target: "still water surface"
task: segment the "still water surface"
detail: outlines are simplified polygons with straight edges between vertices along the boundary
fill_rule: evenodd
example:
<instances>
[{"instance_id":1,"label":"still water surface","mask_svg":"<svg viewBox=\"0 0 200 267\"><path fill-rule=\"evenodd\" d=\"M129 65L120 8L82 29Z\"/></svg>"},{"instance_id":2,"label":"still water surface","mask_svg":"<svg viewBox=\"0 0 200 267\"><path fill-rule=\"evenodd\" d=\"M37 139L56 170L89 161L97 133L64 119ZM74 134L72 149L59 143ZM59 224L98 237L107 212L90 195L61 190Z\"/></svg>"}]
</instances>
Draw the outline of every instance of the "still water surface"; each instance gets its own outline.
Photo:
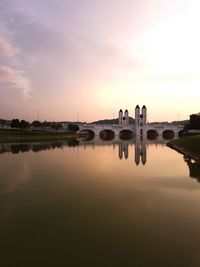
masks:
<instances>
[{"instance_id":1,"label":"still water surface","mask_svg":"<svg viewBox=\"0 0 200 267\"><path fill-rule=\"evenodd\" d=\"M198 183L200 176L199 168L176 152L165 146L164 142L149 141L136 144L132 141L121 141L101 142L96 140L89 142L62 142L30 144L0 144L0 266L27 266L78 266L94 267L98 266L147 267L151 266L168 267L200 266L200 183Z\"/></svg>"}]
</instances>

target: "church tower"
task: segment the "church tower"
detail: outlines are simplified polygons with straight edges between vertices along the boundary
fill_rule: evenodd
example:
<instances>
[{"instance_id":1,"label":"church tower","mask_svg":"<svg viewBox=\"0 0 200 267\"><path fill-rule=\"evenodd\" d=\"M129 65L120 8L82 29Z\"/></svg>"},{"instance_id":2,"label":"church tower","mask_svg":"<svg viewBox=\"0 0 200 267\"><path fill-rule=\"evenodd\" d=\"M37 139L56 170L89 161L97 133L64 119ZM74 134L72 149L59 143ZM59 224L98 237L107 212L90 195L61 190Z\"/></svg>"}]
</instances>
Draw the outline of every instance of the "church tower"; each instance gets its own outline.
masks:
<instances>
[{"instance_id":1,"label":"church tower","mask_svg":"<svg viewBox=\"0 0 200 267\"><path fill-rule=\"evenodd\" d=\"M135 124L139 126L140 120L139 122L140 118L140 108L138 104L135 109Z\"/></svg>"},{"instance_id":2,"label":"church tower","mask_svg":"<svg viewBox=\"0 0 200 267\"><path fill-rule=\"evenodd\" d=\"M136 135L138 135L142 136L146 135L146 131L147 117L147 110L145 105L144 104L142 108L140 111L140 107L137 105L135 109L135 129Z\"/></svg>"},{"instance_id":3,"label":"church tower","mask_svg":"<svg viewBox=\"0 0 200 267\"><path fill-rule=\"evenodd\" d=\"M129 125L129 114L127 109L126 109L124 114L125 120L125 125Z\"/></svg>"},{"instance_id":4,"label":"church tower","mask_svg":"<svg viewBox=\"0 0 200 267\"><path fill-rule=\"evenodd\" d=\"M142 109L143 123L144 127L145 126L147 122L147 110L145 105L143 105Z\"/></svg>"},{"instance_id":5,"label":"church tower","mask_svg":"<svg viewBox=\"0 0 200 267\"><path fill-rule=\"evenodd\" d=\"M136 136L139 135L139 131L140 121L140 108L138 104L135 108L135 128Z\"/></svg>"},{"instance_id":6,"label":"church tower","mask_svg":"<svg viewBox=\"0 0 200 267\"><path fill-rule=\"evenodd\" d=\"M146 164L147 160L147 149L146 145L147 145L146 141L146 137L145 136L141 136L137 135L136 137L135 144L135 161L136 165L139 165L141 162L144 166Z\"/></svg>"},{"instance_id":7,"label":"church tower","mask_svg":"<svg viewBox=\"0 0 200 267\"><path fill-rule=\"evenodd\" d=\"M119 125L122 125L123 123L123 113L122 109L120 109L119 114Z\"/></svg>"}]
</instances>

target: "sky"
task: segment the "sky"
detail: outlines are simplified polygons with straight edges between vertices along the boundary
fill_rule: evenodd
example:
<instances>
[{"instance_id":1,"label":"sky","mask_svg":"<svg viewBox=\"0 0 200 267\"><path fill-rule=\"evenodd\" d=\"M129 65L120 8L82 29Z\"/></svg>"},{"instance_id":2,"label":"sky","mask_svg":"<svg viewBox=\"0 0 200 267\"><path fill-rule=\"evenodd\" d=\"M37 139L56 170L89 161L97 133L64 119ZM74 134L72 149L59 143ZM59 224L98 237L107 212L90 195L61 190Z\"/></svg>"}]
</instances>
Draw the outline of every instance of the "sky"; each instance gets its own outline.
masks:
<instances>
[{"instance_id":1,"label":"sky","mask_svg":"<svg viewBox=\"0 0 200 267\"><path fill-rule=\"evenodd\" d=\"M119 109L129 109L129 116L134 116L134 109L137 104L141 106L145 104L148 110L148 121L169 121L187 119L190 114L200 112L200 39L199 31L200 19L199 13L200 7L199 0L68 0L0 0L0 118L8 119L17 118L32 121L37 119L39 113L39 120L49 120L60 121L77 120L90 122L95 120L107 118L117 118Z\"/></svg>"}]
</instances>

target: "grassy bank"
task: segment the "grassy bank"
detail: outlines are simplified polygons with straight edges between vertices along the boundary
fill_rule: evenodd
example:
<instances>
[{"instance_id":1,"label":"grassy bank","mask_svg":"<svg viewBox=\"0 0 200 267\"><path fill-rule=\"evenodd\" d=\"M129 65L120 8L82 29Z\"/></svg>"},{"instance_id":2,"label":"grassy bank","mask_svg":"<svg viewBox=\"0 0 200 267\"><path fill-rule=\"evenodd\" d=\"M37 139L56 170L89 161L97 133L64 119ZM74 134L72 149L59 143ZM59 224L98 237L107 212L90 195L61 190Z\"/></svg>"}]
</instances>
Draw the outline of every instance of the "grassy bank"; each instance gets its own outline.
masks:
<instances>
[{"instance_id":1,"label":"grassy bank","mask_svg":"<svg viewBox=\"0 0 200 267\"><path fill-rule=\"evenodd\" d=\"M195 154L200 155L200 135L196 135L198 136L194 136L186 137L171 141L171 142L168 143L171 145L175 145L181 147L187 151L188 151Z\"/></svg>"},{"instance_id":2,"label":"grassy bank","mask_svg":"<svg viewBox=\"0 0 200 267\"><path fill-rule=\"evenodd\" d=\"M199 166L200 164L200 136L198 135L199 136L194 136L186 137L171 141L166 145L169 146L169 147L184 155L185 157L189 159L193 159Z\"/></svg>"},{"instance_id":3,"label":"grassy bank","mask_svg":"<svg viewBox=\"0 0 200 267\"><path fill-rule=\"evenodd\" d=\"M19 130L7 130L1 129L0 132L0 143L11 142L30 142L47 141L60 140L64 140L74 138L76 138L76 133L70 132L66 132L62 133L58 132L35 132Z\"/></svg>"}]
</instances>

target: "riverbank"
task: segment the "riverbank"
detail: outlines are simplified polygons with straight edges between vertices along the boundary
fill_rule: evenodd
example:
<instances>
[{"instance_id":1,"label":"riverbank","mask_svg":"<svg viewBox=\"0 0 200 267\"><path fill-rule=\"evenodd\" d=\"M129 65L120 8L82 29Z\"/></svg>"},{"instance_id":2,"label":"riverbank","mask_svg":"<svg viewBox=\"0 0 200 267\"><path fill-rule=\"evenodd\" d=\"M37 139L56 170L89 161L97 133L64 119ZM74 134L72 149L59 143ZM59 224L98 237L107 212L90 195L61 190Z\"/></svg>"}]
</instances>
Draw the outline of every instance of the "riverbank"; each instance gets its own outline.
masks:
<instances>
[{"instance_id":1,"label":"riverbank","mask_svg":"<svg viewBox=\"0 0 200 267\"><path fill-rule=\"evenodd\" d=\"M76 138L76 133L74 132L45 132L35 131L15 130L2 130L1 128L0 133L0 143L13 142L31 142L46 141L61 140L65 140L72 139Z\"/></svg>"},{"instance_id":2,"label":"riverbank","mask_svg":"<svg viewBox=\"0 0 200 267\"><path fill-rule=\"evenodd\" d=\"M167 146L173 149L187 157L193 159L196 163L200 164L200 135L196 135L198 136L194 136L186 137L174 140L167 143Z\"/></svg>"}]
</instances>

